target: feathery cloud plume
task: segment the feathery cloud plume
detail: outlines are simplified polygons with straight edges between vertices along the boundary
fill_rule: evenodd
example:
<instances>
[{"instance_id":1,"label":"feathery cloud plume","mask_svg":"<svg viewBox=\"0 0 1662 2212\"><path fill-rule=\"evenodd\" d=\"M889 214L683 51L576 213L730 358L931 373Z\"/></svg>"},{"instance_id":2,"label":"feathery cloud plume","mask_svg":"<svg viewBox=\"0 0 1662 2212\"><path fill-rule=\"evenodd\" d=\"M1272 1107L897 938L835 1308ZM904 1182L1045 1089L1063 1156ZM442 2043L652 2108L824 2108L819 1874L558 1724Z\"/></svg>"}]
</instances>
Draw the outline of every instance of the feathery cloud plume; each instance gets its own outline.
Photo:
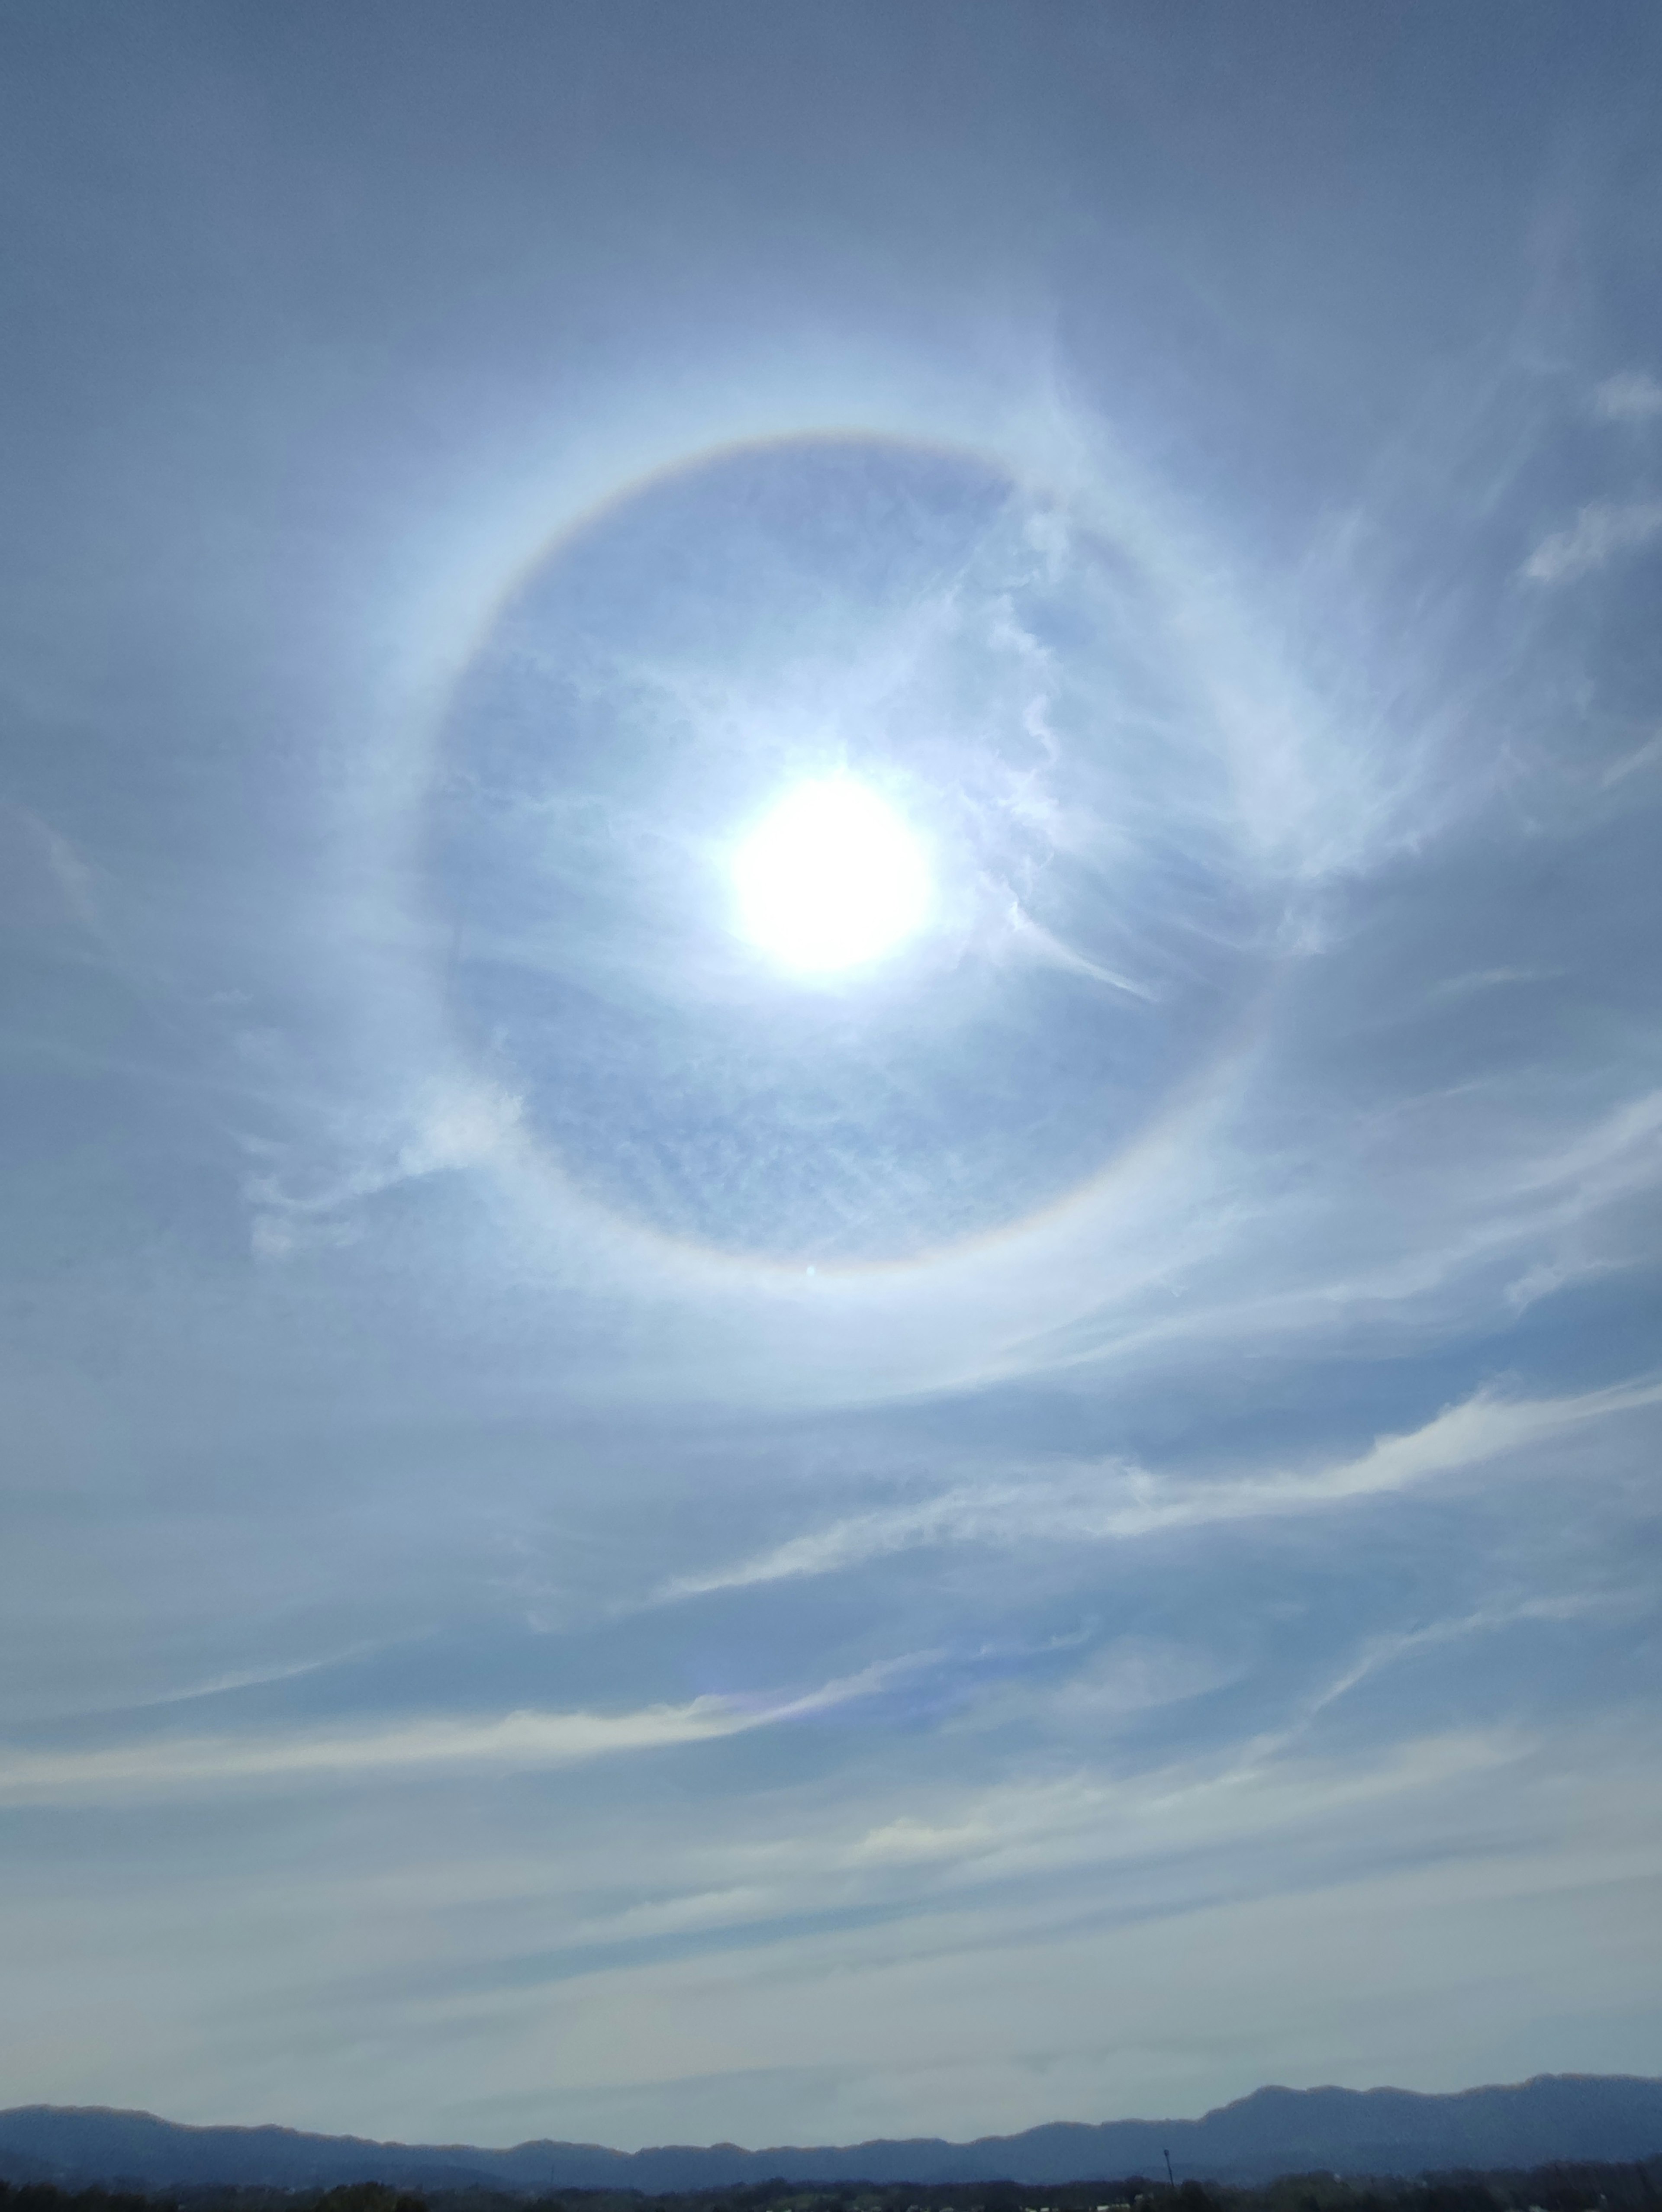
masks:
<instances>
[{"instance_id":1,"label":"feathery cloud plume","mask_svg":"<svg viewBox=\"0 0 1662 2212\"><path fill-rule=\"evenodd\" d=\"M1639 550L1662 531L1662 501L1647 500L1625 503L1598 500L1583 507L1572 526L1542 540L1525 564L1522 574L1529 581L1548 586L1571 581L1602 568L1619 556Z\"/></svg>"}]
</instances>

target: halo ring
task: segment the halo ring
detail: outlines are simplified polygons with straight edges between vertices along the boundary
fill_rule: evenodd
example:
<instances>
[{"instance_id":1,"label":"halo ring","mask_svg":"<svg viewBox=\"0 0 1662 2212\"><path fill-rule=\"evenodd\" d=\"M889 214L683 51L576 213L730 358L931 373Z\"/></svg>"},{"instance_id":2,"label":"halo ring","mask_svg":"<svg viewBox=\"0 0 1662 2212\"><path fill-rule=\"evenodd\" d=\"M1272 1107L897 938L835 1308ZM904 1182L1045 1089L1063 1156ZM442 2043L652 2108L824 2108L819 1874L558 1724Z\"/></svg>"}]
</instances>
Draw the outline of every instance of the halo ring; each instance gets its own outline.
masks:
<instances>
[{"instance_id":1,"label":"halo ring","mask_svg":"<svg viewBox=\"0 0 1662 2212\"><path fill-rule=\"evenodd\" d=\"M1223 1025L1210 1055L1171 1086L1159 1109L1129 1133L1098 1167L1053 1197L1008 1219L960 1233L906 1253L804 1261L771 1253L740 1250L674 1233L607 1205L581 1188L546 1146L521 1132L498 1147L498 1164L536 1199L550 1224L581 1227L621 1257L626 1254L659 1273L780 1290L925 1279L986 1259L1026 1239L1044 1239L1119 1196L1172 1142L1208 1119L1260 1039L1275 979L1274 963L1257 988L1245 996L1236 1019ZM588 500L514 560L478 609L432 716L435 758L465 680L506 612L531 580L606 519L660 487L740 457L836 445L932 455L995 474L1018 488L1044 491L1043 476L978 445L872 428L804 426L770 434L721 440L684 452L614 484L599 498ZM441 961L429 976L454 1043L461 1047Z\"/></svg>"}]
</instances>

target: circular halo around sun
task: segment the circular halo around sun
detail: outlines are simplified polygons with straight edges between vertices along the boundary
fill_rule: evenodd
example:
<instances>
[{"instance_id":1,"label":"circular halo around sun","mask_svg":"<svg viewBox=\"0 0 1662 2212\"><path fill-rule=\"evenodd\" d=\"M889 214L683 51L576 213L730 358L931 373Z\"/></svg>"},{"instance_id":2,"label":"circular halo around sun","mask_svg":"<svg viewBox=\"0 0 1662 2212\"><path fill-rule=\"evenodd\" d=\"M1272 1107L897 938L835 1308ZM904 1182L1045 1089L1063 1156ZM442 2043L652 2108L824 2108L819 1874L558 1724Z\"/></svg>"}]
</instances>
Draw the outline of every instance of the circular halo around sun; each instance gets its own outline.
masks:
<instances>
[{"instance_id":1,"label":"circular halo around sun","mask_svg":"<svg viewBox=\"0 0 1662 2212\"><path fill-rule=\"evenodd\" d=\"M802 784L773 806L740 845L732 866L741 933L765 956L785 969L809 976L830 975L863 965L893 950L916 932L927 917L932 890L928 864L916 838L879 795L853 781L839 778Z\"/></svg>"},{"instance_id":2,"label":"circular halo around sun","mask_svg":"<svg viewBox=\"0 0 1662 2212\"><path fill-rule=\"evenodd\" d=\"M738 1257L831 1266L909 1259L1013 1225L1089 1183L1160 1121L1232 1038L1261 981L1273 931L1213 703L1156 575L1061 501L977 454L868 437L824 435L727 449L634 486L560 538L505 602L452 695L429 799L422 864L459 1036L479 1073L516 1100L526 1148L571 1194L659 1237Z\"/></svg>"}]
</instances>

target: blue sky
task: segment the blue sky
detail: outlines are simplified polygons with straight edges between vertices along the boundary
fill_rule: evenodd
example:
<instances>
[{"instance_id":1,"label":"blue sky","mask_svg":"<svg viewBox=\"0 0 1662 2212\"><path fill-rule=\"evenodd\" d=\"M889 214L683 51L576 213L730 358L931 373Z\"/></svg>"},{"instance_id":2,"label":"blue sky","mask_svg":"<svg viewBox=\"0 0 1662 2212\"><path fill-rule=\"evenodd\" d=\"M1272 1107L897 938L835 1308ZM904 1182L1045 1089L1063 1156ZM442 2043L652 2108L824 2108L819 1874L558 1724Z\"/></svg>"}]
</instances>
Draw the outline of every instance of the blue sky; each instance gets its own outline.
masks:
<instances>
[{"instance_id":1,"label":"blue sky","mask_svg":"<svg viewBox=\"0 0 1662 2212\"><path fill-rule=\"evenodd\" d=\"M1662 29L1645 6L985 5L91 5L15 0L0 15L0 172L7 198L0 578L0 927L5 946L4 1538L0 1552L0 2047L9 2096L436 2139L831 2141L1201 2110L1268 2080L1445 2088L1542 2070L1662 2068L1658 1542L1662 450ZM782 796L831 780L876 795L928 856L929 915L891 955L828 978L788 971L735 926L734 855Z\"/></svg>"}]
</instances>

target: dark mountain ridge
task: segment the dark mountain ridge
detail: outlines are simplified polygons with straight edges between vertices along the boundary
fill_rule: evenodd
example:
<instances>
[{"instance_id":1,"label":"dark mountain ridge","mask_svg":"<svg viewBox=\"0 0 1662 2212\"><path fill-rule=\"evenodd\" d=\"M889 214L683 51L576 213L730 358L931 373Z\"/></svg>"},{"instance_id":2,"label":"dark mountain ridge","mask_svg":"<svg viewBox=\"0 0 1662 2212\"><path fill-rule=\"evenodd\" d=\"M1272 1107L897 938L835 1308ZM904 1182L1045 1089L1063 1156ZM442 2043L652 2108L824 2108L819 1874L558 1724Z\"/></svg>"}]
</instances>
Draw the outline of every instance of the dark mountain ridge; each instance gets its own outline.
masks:
<instances>
[{"instance_id":1,"label":"dark mountain ridge","mask_svg":"<svg viewBox=\"0 0 1662 2212\"><path fill-rule=\"evenodd\" d=\"M962 2144L936 2139L880 2140L844 2147L663 2146L627 2154L590 2144L536 2141L499 2150L459 2145L413 2145L310 2134L277 2126L192 2126L105 2107L22 2106L0 2112L0 2178L134 2184L149 2188L206 2185L320 2188L373 2179L405 2188L482 2188L527 2194L563 2188L622 2188L649 2192L728 2187L777 2177L793 2180L947 2183L1007 2179L1033 2185L1162 2172L1167 2149L1178 2177L1249 2183L1300 2171L1404 2175L1452 2167L1530 2166L1555 2160L1629 2160L1662 2153L1662 2079L1566 2075L1437 2095L1393 2089L1264 2087L1194 2120L1056 2123Z\"/></svg>"}]
</instances>

